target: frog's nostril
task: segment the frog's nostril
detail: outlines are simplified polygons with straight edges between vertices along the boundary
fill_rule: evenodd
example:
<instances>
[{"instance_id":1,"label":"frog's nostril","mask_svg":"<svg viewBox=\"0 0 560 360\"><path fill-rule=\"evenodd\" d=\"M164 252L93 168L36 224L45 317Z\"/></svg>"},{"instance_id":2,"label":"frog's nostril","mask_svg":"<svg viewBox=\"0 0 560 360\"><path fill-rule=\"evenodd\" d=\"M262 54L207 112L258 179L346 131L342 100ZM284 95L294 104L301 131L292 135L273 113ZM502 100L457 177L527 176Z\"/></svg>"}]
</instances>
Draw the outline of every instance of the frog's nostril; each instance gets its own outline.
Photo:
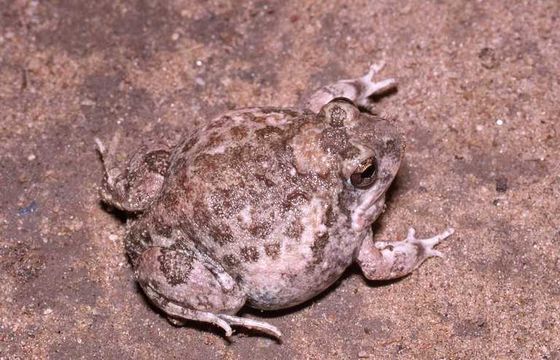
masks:
<instances>
[{"instance_id":1,"label":"frog's nostril","mask_svg":"<svg viewBox=\"0 0 560 360\"><path fill-rule=\"evenodd\" d=\"M398 142L394 139L388 139L384 141L382 150L384 155L398 154L400 153L399 146Z\"/></svg>"}]
</instances>

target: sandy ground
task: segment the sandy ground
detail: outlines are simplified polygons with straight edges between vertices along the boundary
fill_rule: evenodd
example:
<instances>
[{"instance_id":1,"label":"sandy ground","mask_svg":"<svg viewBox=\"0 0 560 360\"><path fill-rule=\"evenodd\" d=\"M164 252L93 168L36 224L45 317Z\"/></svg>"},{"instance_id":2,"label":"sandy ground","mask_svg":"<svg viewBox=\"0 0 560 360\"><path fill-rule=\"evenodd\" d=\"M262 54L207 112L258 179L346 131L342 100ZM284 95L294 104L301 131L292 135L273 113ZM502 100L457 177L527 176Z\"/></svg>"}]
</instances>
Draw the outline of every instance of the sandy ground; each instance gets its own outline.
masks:
<instances>
[{"instance_id":1,"label":"sandy ground","mask_svg":"<svg viewBox=\"0 0 560 360\"><path fill-rule=\"evenodd\" d=\"M0 1L0 359L34 358L301 359L369 358L376 359L560 359L560 123L560 3L556 1L331 1L250 2L242 6L223 1L197 2L179 1ZM386 61L382 76L399 78L400 90L377 104L383 113L396 116L408 140L406 160L392 189L386 212L375 225L376 239L402 239L411 224L425 237L453 225L457 234L439 247L448 257L428 260L415 274L396 282L384 283L365 282L357 267L350 268L342 279L324 295L293 310L271 313L246 310L244 316L263 319L283 329L284 343L240 331L228 342L217 329L207 326L175 327L149 305L135 283L122 245L123 221L100 206L97 190L103 173L92 139L110 139L117 130L123 132L122 155L153 139L175 142L182 133L226 109L252 105L293 105L317 86L337 79L361 75L372 62Z\"/></svg>"}]
</instances>

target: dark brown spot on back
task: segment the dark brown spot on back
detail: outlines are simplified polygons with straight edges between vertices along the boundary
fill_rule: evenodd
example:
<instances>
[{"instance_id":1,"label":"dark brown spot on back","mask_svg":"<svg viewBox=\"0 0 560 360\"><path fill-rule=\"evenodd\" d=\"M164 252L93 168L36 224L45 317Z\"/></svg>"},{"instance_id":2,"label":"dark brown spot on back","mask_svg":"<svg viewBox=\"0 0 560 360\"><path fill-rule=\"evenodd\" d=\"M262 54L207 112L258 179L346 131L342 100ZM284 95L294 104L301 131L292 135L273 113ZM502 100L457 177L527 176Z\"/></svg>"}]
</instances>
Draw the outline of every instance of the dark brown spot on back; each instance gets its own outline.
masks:
<instances>
[{"instance_id":1,"label":"dark brown spot on back","mask_svg":"<svg viewBox=\"0 0 560 360\"><path fill-rule=\"evenodd\" d=\"M241 140L247 136L248 132L247 128L243 126L235 126L230 129L231 137L232 135L232 140L236 141L240 141Z\"/></svg>"},{"instance_id":2,"label":"dark brown spot on back","mask_svg":"<svg viewBox=\"0 0 560 360\"><path fill-rule=\"evenodd\" d=\"M286 228L284 234L289 237L295 240L296 239L300 239L301 235L303 232L303 227L299 218L296 218L291 221Z\"/></svg>"},{"instance_id":3,"label":"dark brown spot on back","mask_svg":"<svg viewBox=\"0 0 560 360\"><path fill-rule=\"evenodd\" d=\"M332 206L329 204L326 210L325 217L326 215L326 226L330 228L331 227L332 227L336 220L336 218L334 214Z\"/></svg>"},{"instance_id":4,"label":"dark brown spot on back","mask_svg":"<svg viewBox=\"0 0 560 360\"><path fill-rule=\"evenodd\" d=\"M314 260L313 263L318 265L321 261L322 263L325 248L328 244L329 236L328 232L324 232L326 233L319 234L315 234L313 246L312 244L311 248L313 255Z\"/></svg>"},{"instance_id":5,"label":"dark brown spot on back","mask_svg":"<svg viewBox=\"0 0 560 360\"><path fill-rule=\"evenodd\" d=\"M264 238L270 234L272 230L270 223L266 222L257 222L255 223L249 227L249 231L252 236L259 238Z\"/></svg>"},{"instance_id":6,"label":"dark brown spot on back","mask_svg":"<svg viewBox=\"0 0 560 360\"><path fill-rule=\"evenodd\" d=\"M276 243L272 243L266 244L264 245L265 253L265 254L273 259L277 259L280 253L280 245L277 241Z\"/></svg>"},{"instance_id":7,"label":"dark brown spot on back","mask_svg":"<svg viewBox=\"0 0 560 360\"><path fill-rule=\"evenodd\" d=\"M247 246L242 248L241 249L241 255L244 261L249 262L254 262L258 261L259 257L259 253L256 247L254 246Z\"/></svg>"},{"instance_id":8,"label":"dark brown spot on back","mask_svg":"<svg viewBox=\"0 0 560 360\"><path fill-rule=\"evenodd\" d=\"M238 266L240 263L239 259L234 255L232 254L226 254L228 255L224 255L222 259L225 266L232 268Z\"/></svg>"},{"instance_id":9,"label":"dark brown spot on back","mask_svg":"<svg viewBox=\"0 0 560 360\"><path fill-rule=\"evenodd\" d=\"M344 128L328 128L322 131L320 139L320 145L323 150L330 153L341 153L347 149L351 145L348 141L348 134Z\"/></svg>"},{"instance_id":10,"label":"dark brown spot on back","mask_svg":"<svg viewBox=\"0 0 560 360\"><path fill-rule=\"evenodd\" d=\"M194 256L193 252L185 249L177 250L179 249L171 249L161 248L161 254L156 258L160 264L160 270L164 275L167 281L173 286L185 283L193 267L192 263L193 263Z\"/></svg>"},{"instance_id":11,"label":"dark brown spot on back","mask_svg":"<svg viewBox=\"0 0 560 360\"><path fill-rule=\"evenodd\" d=\"M287 211L300 206L308 202L309 200L309 195L306 193L302 191L297 190L289 193L286 197L282 204L284 210Z\"/></svg>"},{"instance_id":12,"label":"dark brown spot on back","mask_svg":"<svg viewBox=\"0 0 560 360\"><path fill-rule=\"evenodd\" d=\"M213 225L209 225L209 234L214 240L217 243L221 246L235 241L235 240L228 225L221 224L217 225L211 224Z\"/></svg>"}]
</instances>

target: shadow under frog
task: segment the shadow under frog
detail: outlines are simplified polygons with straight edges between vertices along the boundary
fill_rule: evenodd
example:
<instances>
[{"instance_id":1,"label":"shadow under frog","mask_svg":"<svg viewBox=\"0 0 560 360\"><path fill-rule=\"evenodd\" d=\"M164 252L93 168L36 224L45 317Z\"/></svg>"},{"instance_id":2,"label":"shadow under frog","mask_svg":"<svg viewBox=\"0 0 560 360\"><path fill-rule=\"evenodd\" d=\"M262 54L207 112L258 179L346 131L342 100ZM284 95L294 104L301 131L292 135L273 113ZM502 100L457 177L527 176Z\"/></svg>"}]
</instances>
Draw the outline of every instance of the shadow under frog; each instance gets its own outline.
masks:
<instances>
[{"instance_id":1,"label":"shadow under frog","mask_svg":"<svg viewBox=\"0 0 560 360\"><path fill-rule=\"evenodd\" d=\"M302 109L259 107L234 110L217 117L172 148L145 149L132 155L125 167L115 162L116 136L108 148L96 139L105 169L101 195L103 202L132 215L127 222L126 250L131 260L137 280L147 297L175 323L192 320L215 324L231 337L233 325L253 329L279 338L282 332L268 323L235 315L244 305L263 310L285 309L301 304L322 292L337 280L348 266L356 261L367 279L382 280L398 278L409 274L427 258L442 255L432 247L453 233L453 228L428 239L416 239L412 228L404 241L373 242L371 225L384 210L385 195L399 168L404 153L405 143L394 122L369 112L371 97L395 88L397 83L392 79L374 82L373 77L382 66L373 66L362 78L340 81L326 86L313 93Z\"/></svg>"}]
</instances>

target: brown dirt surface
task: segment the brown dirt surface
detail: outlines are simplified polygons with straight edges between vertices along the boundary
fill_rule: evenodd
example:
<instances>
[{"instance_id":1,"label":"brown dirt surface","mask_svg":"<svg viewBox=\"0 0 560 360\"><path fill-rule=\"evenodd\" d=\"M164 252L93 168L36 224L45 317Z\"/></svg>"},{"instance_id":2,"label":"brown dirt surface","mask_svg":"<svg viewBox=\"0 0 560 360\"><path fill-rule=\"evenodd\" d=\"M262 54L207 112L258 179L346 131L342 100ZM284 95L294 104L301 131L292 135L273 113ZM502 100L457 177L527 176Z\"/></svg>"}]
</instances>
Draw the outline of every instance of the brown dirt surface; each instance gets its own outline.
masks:
<instances>
[{"instance_id":1,"label":"brown dirt surface","mask_svg":"<svg viewBox=\"0 0 560 360\"><path fill-rule=\"evenodd\" d=\"M279 359L560 359L560 60L560 3L556 1L311 1L236 2L220 1L59 1L0 0L0 359L108 359L239 359L256 358ZM122 134L120 151L123 155L149 140L174 142L186 131L228 108L261 105L293 105L318 85L362 74L373 61L387 64L380 77L398 77L400 90L378 102L382 112L396 117L408 140L406 159L390 194L388 209L375 225L376 239L402 239L411 224L425 237L453 225L457 234L438 247L447 258L429 260L411 276L389 283L366 282L355 266L325 295L292 310L270 313L248 310L242 315L267 320L285 333L283 343L241 330L228 342L219 330L201 324L175 328L148 303L136 284L123 248L124 221L100 205L98 192L103 170L94 146L94 136L108 141L119 130Z\"/></svg>"}]
</instances>

